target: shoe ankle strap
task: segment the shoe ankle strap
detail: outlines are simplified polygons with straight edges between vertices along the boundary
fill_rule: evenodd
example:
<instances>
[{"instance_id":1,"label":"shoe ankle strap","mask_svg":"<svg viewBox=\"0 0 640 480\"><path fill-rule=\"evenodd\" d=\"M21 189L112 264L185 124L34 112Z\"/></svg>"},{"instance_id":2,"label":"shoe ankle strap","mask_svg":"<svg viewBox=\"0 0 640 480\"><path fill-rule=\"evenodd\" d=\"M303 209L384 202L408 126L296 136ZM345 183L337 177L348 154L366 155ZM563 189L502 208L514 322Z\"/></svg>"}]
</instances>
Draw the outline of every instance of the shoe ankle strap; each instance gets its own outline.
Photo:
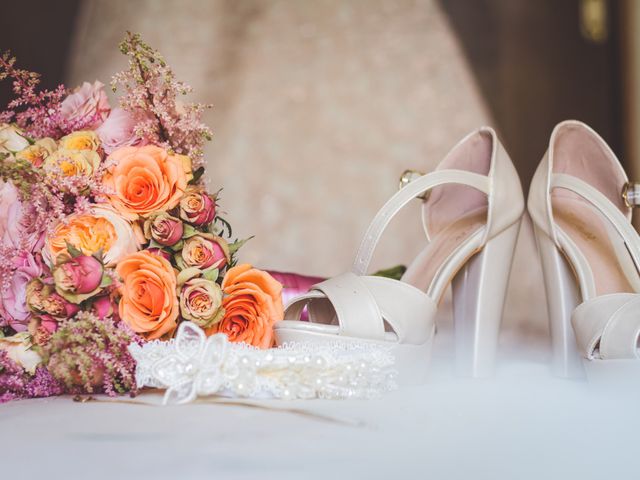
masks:
<instances>
[{"instance_id":1,"label":"shoe ankle strap","mask_svg":"<svg viewBox=\"0 0 640 480\"><path fill-rule=\"evenodd\" d=\"M407 169L401 175L399 181L399 189L406 187L410 183L419 178L425 175L425 173L417 170ZM416 198L425 202L429 197L430 191L426 191L421 195L417 196Z\"/></svg>"},{"instance_id":2,"label":"shoe ankle strap","mask_svg":"<svg viewBox=\"0 0 640 480\"><path fill-rule=\"evenodd\" d=\"M463 170L451 170L437 170L420 177L408 183L388 200L375 216L364 236L353 264L352 271L358 275L364 275L367 271L375 248L388 224L398 212L415 198L423 195L435 187L445 184L460 184L469 186L489 195L490 191L490 181L489 177Z\"/></svg>"},{"instance_id":3,"label":"shoe ankle strap","mask_svg":"<svg viewBox=\"0 0 640 480\"><path fill-rule=\"evenodd\" d=\"M638 234L626 216L601 192L584 181L571 175L557 173L552 175L550 185L550 189L557 188L561 188L569 190L577 194L587 202L595 207L608 221L614 228L622 238L630 254L635 265L636 269L640 274L640 244L637 240Z\"/></svg>"}]
</instances>

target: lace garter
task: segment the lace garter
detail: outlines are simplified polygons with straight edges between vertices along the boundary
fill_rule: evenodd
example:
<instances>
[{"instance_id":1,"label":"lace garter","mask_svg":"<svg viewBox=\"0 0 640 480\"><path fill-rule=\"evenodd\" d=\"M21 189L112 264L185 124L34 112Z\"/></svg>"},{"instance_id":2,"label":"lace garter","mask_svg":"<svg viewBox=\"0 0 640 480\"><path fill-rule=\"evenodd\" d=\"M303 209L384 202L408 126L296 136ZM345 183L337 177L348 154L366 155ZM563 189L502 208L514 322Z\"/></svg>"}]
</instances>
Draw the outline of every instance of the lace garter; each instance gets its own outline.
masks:
<instances>
[{"instance_id":1,"label":"lace garter","mask_svg":"<svg viewBox=\"0 0 640 480\"><path fill-rule=\"evenodd\" d=\"M290 343L277 348L262 350L240 343L229 342L225 334L217 334L207 338L202 329L192 322L182 322L175 338L168 341L152 341L141 346L134 343L128 347L136 362L136 381L139 388L147 386L166 390L163 401L164 405L189 403L200 396L218 395L253 398L302 399L318 398L337 399L379 397L382 393L395 389L397 372L393 367L394 359L388 348L363 342L307 343Z\"/></svg>"}]
</instances>

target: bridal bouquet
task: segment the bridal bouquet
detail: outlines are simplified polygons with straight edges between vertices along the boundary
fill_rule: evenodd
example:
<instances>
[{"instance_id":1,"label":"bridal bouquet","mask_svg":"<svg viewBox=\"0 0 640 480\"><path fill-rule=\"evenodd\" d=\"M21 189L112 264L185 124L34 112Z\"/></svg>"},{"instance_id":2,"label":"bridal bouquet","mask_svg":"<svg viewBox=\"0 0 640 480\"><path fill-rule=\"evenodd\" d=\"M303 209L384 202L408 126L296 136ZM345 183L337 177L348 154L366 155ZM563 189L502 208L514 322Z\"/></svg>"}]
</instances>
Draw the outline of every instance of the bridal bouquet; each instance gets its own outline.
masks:
<instances>
[{"instance_id":1,"label":"bridal bouquet","mask_svg":"<svg viewBox=\"0 0 640 480\"><path fill-rule=\"evenodd\" d=\"M119 49L129 60L129 69L114 75L111 87L120 95L118 107L112 108L101 82L87 83L72 91L61 85L53 90L39 89L39 75L18 68L9 52L0 57L0 80L11 79L15 96L0 115L0 377L0 401L68 393L103 392L113 395L136 390L135 363L128 346L172 339L182 322L193 322L208 336L224 332L229 342L241 342L263 349L273 346L272 325L283 316L281 285L268 273L237 262L237 253L244 241L231 241L231 226L221 217L217 193L207 192L202 184L204 143L211 138L211 130L200 120L206 105L179 102L179 98L191 90L177 79L162 57L133 34L128 34Z\"/></svg>"}]
</instances>

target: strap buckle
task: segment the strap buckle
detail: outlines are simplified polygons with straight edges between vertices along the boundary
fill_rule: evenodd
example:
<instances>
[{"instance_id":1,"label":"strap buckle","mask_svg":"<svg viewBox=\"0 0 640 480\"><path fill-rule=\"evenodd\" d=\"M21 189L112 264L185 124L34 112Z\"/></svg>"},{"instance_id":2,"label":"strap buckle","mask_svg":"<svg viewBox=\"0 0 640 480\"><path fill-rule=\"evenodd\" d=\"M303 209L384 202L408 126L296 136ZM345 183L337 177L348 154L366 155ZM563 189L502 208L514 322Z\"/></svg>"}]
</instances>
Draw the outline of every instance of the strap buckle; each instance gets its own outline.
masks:
<instances>
[{"instance_id":1,"label":"strap buckle","mask_svg":"<svg viewBox=\"0 0 640 480\"><path fill-rule=\"evenodd\" d=\"M626 206L629 208L640 206L640 183L628 182L624 184L622 191L622 197Z\"/></svg>"},{"instance_id":2,"label":"strap buckle","mask_svg":"<svg viewBox=\"0 0 640 480\"><path fill-rule=\"evenodd\" d=\"M413 181L422 176L426 174L416 170L408 169L401 174L399 181L399 189L401 189ZM420 195L415 198L425 201L429 198L430 190L427 191Z\"/></svg>"}]
</instances>

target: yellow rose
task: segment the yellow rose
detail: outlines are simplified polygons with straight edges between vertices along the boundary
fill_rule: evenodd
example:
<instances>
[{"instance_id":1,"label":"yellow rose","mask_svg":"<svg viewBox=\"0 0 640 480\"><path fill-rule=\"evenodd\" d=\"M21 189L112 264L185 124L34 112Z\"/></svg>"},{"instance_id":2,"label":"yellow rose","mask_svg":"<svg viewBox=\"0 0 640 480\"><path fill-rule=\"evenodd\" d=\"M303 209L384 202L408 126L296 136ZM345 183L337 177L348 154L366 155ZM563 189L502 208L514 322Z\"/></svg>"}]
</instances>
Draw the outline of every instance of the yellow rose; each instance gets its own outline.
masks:
<instances>
[{"instance_id":1,"label":"yellow rose","mask_svg":"<svg viewBox=\"0 0 640 480\"><path fill-rule=\"evenodd\" d=\"M35 142L35 144L30 146L15 154L15 157L20 160L28 161L36 167L40 167L49 156L55 151L57 147L56 143L53 139L46 137Z\"/></svg>"},{"instance_id":2,"label":"yellow rose","mask_svg":"<svg viewBox=\"0 0 640 480\"><path fill-rule=\"evenodd\" d=\"M61 149L74 150L90 150L97 151L100 146L100 141L98 135L92 131L76 131L60 139L59 143Z\"/></svg>"},{"instance_id":3,"label":"yellow rose","mask_svg":"<svg viewBox=\"0 0 640 480\"><path fill-rule=\"evenodd\" d=\"M97 152L90 150L76 150L60 149L48 156L43 164L47 167L53 168L57 167L63 176L87 175L91 176L100 164L100 157Z\"/></svg>"}]
</instances>

